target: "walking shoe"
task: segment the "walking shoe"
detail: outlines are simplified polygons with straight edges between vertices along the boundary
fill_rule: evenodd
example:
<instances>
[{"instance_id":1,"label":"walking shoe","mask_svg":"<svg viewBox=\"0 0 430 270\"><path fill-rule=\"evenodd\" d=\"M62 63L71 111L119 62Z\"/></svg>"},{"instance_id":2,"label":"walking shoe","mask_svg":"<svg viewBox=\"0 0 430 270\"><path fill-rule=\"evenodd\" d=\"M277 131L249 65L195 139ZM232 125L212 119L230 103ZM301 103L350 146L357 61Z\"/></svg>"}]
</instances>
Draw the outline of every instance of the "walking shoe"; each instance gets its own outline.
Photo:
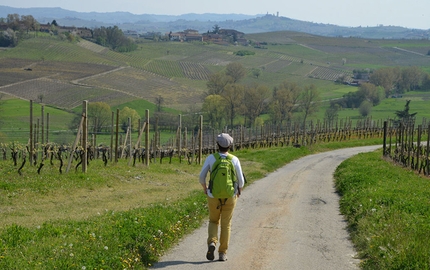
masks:
<instances>
[{"instance_id":1,"label":"walking shoe","mask_svg":"<svg viewBox=\"0 0 430 270\"><path fill-rule=\"evenodd\" d=\"M213 259L214 261L215 255L214 257L215 247L216 249L215 242L214 244L213 242L208 245L208 250L206 256L207 259L212 261Z\"/></svg>"},{"instance_id":2,"label":"walking shoe","mask_svg":"<svg viewBox=\"0 0 430 270\"><path fill-rule=\"evenodd\" d=\"M219 253L219 261L227 261L227 255L224 253Z\"/></svg>"}]
</instances>

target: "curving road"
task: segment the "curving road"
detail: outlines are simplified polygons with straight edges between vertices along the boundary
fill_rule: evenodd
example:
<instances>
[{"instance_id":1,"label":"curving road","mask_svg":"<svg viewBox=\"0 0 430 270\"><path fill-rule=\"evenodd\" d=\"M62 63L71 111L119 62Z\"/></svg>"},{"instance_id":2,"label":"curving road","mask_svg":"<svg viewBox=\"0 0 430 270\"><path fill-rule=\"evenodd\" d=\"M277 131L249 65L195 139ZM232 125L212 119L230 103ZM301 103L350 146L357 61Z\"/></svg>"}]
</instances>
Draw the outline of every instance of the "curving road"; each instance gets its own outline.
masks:
<instances>
[{"instance_id":1,"label":"curving road","mask_svg":"<svg viewBox=\"0 0 430 270\"><path fill-rule=\"evenodd\" d=\"M362 147L343 149L307 156L292 162L247 187L238 201L232 223L232 232L227 262L210 262L205 259L206 251L207 223L185 238L152 268L157 269L248 269L287 269L302 270L306 269L331 270L359 269L358 265L359 260L354 258L355 252L345 229L346 224L339 211L339 197L335 191L334 186L333 174L338 165L344 160L361 152L367 152L376 150L382 146L368 146Z\"/></svg>"}]
</instances>

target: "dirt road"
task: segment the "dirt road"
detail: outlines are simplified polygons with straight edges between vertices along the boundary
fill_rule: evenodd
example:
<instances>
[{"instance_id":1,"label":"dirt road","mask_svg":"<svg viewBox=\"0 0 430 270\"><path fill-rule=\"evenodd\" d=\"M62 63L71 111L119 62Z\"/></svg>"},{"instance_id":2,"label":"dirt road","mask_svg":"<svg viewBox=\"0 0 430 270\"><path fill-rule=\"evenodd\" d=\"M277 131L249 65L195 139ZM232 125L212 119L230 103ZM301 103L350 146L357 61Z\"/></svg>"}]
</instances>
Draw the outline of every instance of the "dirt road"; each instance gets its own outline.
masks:
<instances>
[{"instance_id":1,"label":"dirt road","mask_svg":"<svg viewBox=\"0 0 430 270\"><path fill-rule=\"evenodd\" d=\"M232 223L232 232L227 262L214 261L210 262L205 259L206 249L207 223L187 237L165 256L152 268L157 269L285 269L303 270L305 269L332 270L358 269L359 260L354 258L355 253L346 230L346 224L339 211L339 198L334 188L333 174L337 166L344 160L361 152L368 152L380 148L380 146L363 147L344 149L307 156L290 163L251 185L245 189L237 204Z\"/></svg>"}]
</instances>

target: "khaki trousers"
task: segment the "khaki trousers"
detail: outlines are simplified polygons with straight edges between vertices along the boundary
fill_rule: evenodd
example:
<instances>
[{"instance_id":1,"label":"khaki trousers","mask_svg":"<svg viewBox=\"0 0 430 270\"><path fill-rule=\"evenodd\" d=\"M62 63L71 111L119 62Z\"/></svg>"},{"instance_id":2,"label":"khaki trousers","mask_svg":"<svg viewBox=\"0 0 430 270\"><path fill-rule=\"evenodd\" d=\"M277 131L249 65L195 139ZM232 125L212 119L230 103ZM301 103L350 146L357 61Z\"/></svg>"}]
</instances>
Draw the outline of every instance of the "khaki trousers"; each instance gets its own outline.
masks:
<instances>
[{"instance_id":1,"label":"khaki trousers","mask_svg":"<svg viewBox=\"0 0 430 270\"><path fill-rule=\"evenodd\" d=\"M209 244L212 242L216 244L218 243L218 228L220 223L221 227L219 241L220 245L218 251L221 253L227 253L230 237L231 225L231 221L236 203L238 197L234 196L234 197L226 199L220 199L208 197L207 196L209 212L209 217L208 236L207 243Z\"/></svg>"}]
</instances>

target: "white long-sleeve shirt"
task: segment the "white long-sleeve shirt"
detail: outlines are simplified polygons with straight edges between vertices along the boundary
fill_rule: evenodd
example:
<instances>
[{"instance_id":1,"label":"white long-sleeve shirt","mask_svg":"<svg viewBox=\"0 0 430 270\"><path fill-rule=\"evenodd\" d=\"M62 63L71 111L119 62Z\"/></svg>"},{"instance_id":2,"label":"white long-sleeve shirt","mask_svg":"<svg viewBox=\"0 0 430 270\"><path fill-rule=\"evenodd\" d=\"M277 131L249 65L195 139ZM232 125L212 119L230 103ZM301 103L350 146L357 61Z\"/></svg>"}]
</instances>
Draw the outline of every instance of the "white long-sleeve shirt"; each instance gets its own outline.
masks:
<instances>
[{"instance_id":1,"label":"white long-sleeve shirt","mask_svg":"<svg viewBox=\"0 0 430 270\"><path fill-rule=\"evenodd\" d=\"M211 154L206 158L200 173L199 177L199 181L202 185L206 185L207 187L206 181L206 177L208 173L212 170L212 166L215 162L216 160L213 154ZM235 168L236 174L236 179L238 183L238 188L242 189L244 185L244 179L242 170L241 165L239 159L235 156L233 154L233 157L231 161ZM209 189L207 189L207 193L209 197L213 197ZM220 153L221 157L226 157L228 153Z\"/></svg>"}]
</instances>

